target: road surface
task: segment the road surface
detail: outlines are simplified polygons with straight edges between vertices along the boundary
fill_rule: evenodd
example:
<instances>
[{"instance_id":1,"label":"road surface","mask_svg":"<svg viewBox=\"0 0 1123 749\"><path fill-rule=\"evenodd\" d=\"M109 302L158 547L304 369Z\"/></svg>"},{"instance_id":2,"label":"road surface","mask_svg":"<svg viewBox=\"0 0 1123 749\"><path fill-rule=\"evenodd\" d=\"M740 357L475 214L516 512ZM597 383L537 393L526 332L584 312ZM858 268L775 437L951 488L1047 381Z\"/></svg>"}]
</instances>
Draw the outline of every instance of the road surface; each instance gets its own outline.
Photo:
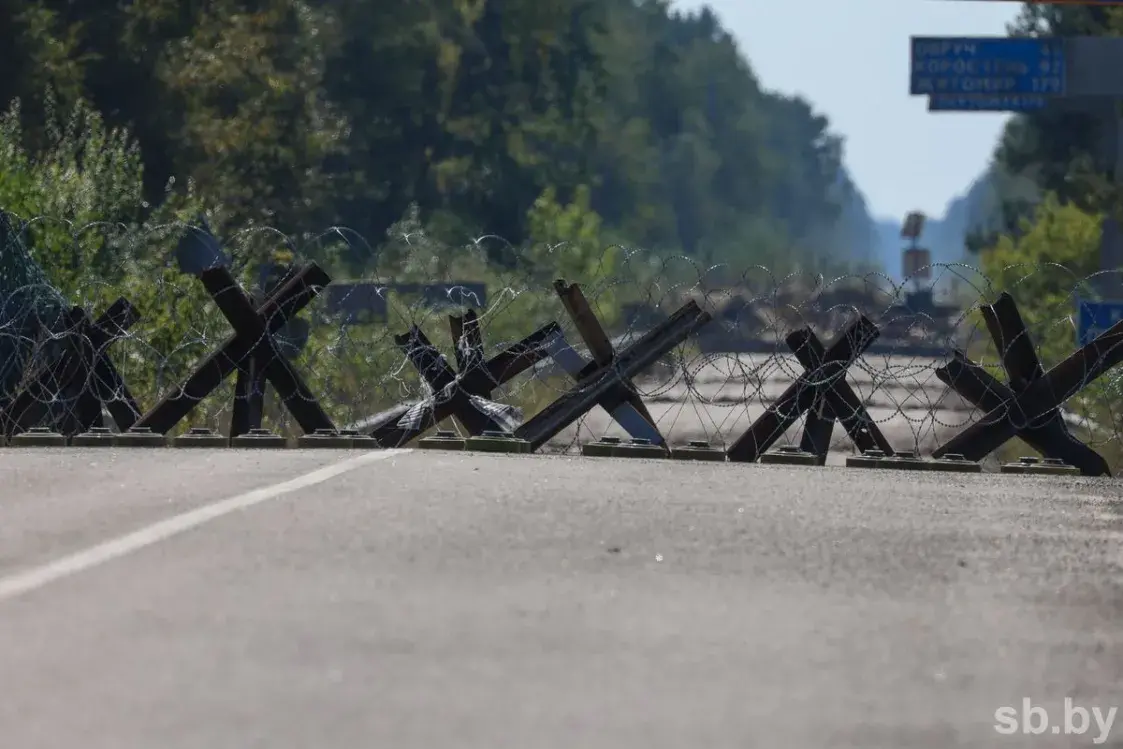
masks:
<instances>
[{"instance_id":1,"label":"road surface","mask_svg":"<svg viewBox=\"0 0 1123 749\"><path fill-rule=\"evenodd\" d=\"M1094 747L1095 725L1083 736L998 734L994 713L1027 697L1059 721L1066 696L1086 707L1123 707L1123 525L1120 484L1110 480L945 474L418 452L102 450L0 449L0 737L18 749L322 749L733 748ZM1100 745L1123 748L1122 717Z\"/></svg>"}]
</instances>

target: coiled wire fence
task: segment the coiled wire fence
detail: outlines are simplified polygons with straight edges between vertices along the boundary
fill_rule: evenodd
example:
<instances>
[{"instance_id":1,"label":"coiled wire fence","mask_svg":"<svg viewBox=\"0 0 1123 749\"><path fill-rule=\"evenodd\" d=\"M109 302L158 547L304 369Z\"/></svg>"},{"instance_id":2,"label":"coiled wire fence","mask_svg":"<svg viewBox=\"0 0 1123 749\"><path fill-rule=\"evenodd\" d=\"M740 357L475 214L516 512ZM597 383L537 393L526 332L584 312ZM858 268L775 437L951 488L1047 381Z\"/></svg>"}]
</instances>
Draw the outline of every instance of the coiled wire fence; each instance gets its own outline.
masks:
<instances>
[{"instance_id":1,"label":"coiled wire fence","mask_svg":"<svg viewBox=\"0 0 1123 749\"><path fill-rule=\"evenodd\" d=\"M452 248L421 232L390 236L376 247L342 227L293 238L270 228L251 228L219 238L202 222L161 226L73 225L61 220L0 215L0 424L5 440L39 427L70 436L96 429L150 431L173 436L201 426L231 437L259 427L290 438L320 430L351 430L376 437L381 447L408 445L438 429L474 434L496 431L528 438L536 452L579 452L582 444L609 436L639 438L670 446L704 442L744 461L785 445L800 445L830 463L872 449L939 457L952 452L988 465L1035 452L1061 459L1089 475L1107 474L1120 464L1117 412L1123 329L1078 342L1078 304L1096 298L1094 279L1078 278L1058 266L1008 268L996 280L967 265L936 265L925 278L896 282L878 273L827 278L807 271L778 275L761 266L706 266L693 259L622 247L518 247L488 236Z\"/></svg>"}]
</instances>

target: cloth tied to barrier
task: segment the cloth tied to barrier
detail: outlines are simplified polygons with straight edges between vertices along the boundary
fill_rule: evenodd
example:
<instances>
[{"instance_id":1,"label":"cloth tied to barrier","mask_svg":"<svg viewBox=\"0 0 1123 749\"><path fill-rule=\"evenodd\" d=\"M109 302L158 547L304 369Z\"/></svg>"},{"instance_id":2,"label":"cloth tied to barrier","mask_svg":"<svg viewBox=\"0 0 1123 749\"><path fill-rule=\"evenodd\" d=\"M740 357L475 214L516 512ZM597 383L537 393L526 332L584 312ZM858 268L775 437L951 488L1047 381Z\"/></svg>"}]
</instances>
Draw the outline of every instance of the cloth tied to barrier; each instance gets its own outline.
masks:
<instances>
[{"instance_id":1,"label":"cloth tied to barrier","mask_svg":"<svg viewBox=\"0 0 1123 749\"><path fill-rule=\"evenodd\" d=\"M410 431L422 430L433 421L437 403L452 400L459 392L466 396L468 404L507 432L513 432L523 423L524 415L522 410L514 406L497 402L473 393L463 387L465 378L477 372L477 368L471 368L457 374L452 381L436 392L424 379L422 384L426 397L414 404L397 420L396 425L399 429ZM467 349L466 355L471 351L471 347L464 343L458 343L458 348ZM440 360L442 365L448 365L447 358L441 355Z\"/></svg>"}]
</instances>

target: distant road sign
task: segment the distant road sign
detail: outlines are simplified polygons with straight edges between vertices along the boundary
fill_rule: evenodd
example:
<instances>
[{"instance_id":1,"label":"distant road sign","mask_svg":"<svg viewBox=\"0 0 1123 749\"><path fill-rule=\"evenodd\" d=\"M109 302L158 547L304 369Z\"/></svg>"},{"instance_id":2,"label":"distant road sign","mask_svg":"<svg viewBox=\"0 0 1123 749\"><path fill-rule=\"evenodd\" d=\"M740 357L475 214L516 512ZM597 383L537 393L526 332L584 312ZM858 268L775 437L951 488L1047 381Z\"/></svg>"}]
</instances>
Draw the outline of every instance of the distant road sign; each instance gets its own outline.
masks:
<instances>
[{"instance_id":1,"label":"distant road sign","mask_svg":"<svg viewBox=\"0 0 1123 749\"><path fill-rule=\"evenodd\" d=\"M1104 301L1098 302L1078 301L1077 341L1079 346L1083 346L1118 322L1123 319L1123 301Z\"/></svg>"},{"instance_id":2,"label":"distant road sign","mask_svg":"<svg viewBox=\"0 0 1123 749\"><path fill-rule=\"evenodd\" d=\"M917 239L921 236L926 218L925 213L913 211L908 214L903 225L900 236L908 239Z\"/></svg>"},{"instance_id":3,"label":"distant road sign","mask_svg":"<svg viewBox=\"0 0 1123 749\"><path fill-rule=\"evenodd\" d=\"M914 95L953 94L972 94L995 95L1027 94L1061 96L1066 92L1066 73L1063 40L1054 38L960 37L912 37L911 45L910 93Z\"/></svg>"},{"instance_id":4,"label":"distant road sign","mask_svg":"<svg viewBox=\"0 0 1123 749\"><path fill-rule=\"evenodd\" d=\"M1013 112L1020 113L1038 111L1044 108L1048 101L1048 97L1028 95L968 95L941 94L929 96L928 112L961 112L966 111L989 112Z\"/></svg>"},{"instance_id":5,"label":"distant road sign","mask_svg":"<svg viewBox=\"0 0 1123 749\"><path fill-rule=\"evenodd\" d=\"M1075 5L1104 6L1123 5L1123 0L983 0L986 1L1000 1L1023 2L1030 5Z\"/></svg>"}]
</instances>

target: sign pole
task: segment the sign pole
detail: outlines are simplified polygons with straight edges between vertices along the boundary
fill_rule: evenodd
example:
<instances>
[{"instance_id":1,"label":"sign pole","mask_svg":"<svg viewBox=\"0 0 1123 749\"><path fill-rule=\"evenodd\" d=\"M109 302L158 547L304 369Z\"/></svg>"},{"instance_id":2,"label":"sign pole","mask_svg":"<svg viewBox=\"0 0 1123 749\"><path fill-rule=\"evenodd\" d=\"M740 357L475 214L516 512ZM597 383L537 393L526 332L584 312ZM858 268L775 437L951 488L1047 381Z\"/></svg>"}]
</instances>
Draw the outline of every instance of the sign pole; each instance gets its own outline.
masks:
<instances>
[{"instance_id":1,"label":"sign pole","mask_svg":"<svg viewBox=\"0 0 1123 749\"><path fill-rule=\"evenodd\" d=\"M1123 264L1123 235L1117 218L1114 214L1116 207L1113 202L1103 220L1101 231L1100 256L1100 271L1108 271L1100 276L1100 293L1106 298L1123 298L1123 279L1120 274ZM1123 121L1118 100L1112 100L1110 114L1104 120L1107 144L1110 181L1117 190L1123 187Z\"/></svg>"}]
</instances>

